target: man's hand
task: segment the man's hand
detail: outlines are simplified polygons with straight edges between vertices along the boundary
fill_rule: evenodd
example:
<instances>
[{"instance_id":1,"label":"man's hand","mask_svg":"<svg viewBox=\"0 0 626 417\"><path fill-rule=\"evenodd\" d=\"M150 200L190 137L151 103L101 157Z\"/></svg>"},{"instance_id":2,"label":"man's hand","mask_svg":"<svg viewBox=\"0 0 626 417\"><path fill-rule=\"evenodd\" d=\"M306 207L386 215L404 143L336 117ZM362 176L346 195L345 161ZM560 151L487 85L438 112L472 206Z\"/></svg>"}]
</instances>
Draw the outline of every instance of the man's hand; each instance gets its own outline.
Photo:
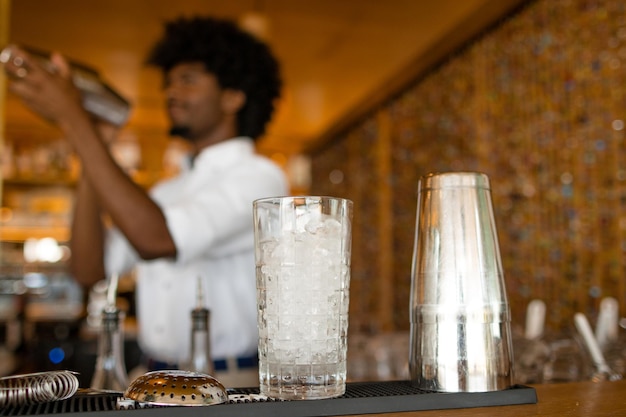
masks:
<instances>
[{"instance_id":1,"label":"man's hand","mask_svg":"<svg viewBox=\"0 0 626 417\"><path fill-rule=\"evenodd\" d=\"M50 64L47 68L37 59L26 52L16 47L13 51L11 58L4 65L6 73L11 77L8 87L10 91L20 97L26 106L42 117L54 123L71 122L72 118L85 112L82 107L82 100L80 92L74 85L71 78L71 70L66 60L59 53L53 53L50 58Z\"/></svg>"}]
</instances>

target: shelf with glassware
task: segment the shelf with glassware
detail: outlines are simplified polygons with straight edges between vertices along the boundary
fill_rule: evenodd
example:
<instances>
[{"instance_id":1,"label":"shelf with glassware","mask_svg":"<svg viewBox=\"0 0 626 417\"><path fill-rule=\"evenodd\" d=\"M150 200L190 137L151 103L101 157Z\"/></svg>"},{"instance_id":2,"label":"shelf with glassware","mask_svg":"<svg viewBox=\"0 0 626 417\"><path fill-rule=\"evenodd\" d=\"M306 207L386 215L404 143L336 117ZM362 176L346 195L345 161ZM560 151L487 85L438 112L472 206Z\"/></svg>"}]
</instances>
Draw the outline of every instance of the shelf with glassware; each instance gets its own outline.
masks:
<instances>
[{"instance_id":1,"label":"shelf with glassware","mask_svg":"<svg viewBox=\"0 0 626 417\"><path fill-rule=\"evenodd\" d=\"M50 168L35 172L31 170L18 172L13 171L2 177L0 216L0 240L7 241L24 241L30 238L52 237L63 242L69 240L69 228L76 186L78 181L79 171L78 164L72 164L70 170L62 170ZM134 181L144 188L149 187L161 177L161 173L146 170L136 169L128 173Z\"/></svg>"},{"instance_id":2,"label":"shelf with glassware","mask_svg":"<svg viewBox=\"0 0 626 417\"><path fill-rule=\"evenodd\" d=\"M0 235L0 240L7 241L25 241L32 238L39 238L50 237L62 242L67 241L69 237L69 219L74 197L75 181L64 178L43 178L39 180L28 178L10 178L3 181L2 188L2 206L0 210L0 224L2 228Z\"/></svg>"},{"instance_id":3,"label":"shelf with glassware","mask_svg":"<svg viewBox=\"0 0 626 417\"><path fill-rule=\"evenodd\" d=\"M29 115L28 123L7 123L5 136L0 157L1 178L0 241L24 242L31 239L53 238L60 242L68 241L69 235L69 218L73 201L74 191L79 171L79 165L68 144L58 136L58 132Z\"/></svg>"}]
</instances>

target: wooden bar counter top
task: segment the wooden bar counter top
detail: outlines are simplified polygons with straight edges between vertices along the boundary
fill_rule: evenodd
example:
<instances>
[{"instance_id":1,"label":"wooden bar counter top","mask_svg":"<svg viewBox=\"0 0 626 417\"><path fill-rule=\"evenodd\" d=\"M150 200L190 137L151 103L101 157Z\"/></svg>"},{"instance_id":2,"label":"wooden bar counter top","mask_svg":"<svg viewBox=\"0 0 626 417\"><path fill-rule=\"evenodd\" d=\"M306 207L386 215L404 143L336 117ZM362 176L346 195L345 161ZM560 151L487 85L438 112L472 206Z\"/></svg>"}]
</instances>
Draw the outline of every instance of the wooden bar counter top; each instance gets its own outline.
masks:
<instances>
[{"instance_id":1,"label":"wooden bar counter top","mask_svg":"<svg viewBox=\"0 0 626 417\"><path fill-rule=\"evenodd\" d=\"M626 416L626 380L610 382L584 382L538 385L532 385L536 390L538 402L533 404L472 408L410 412L378 414L387 417L407 417L411 416L428 417L473 417L482 416L515 417L535 416L548 417L559 417L580 416L589 417L612 416ZM362 416L374 416L371 414Z\"/></svg>"}]
</instances>

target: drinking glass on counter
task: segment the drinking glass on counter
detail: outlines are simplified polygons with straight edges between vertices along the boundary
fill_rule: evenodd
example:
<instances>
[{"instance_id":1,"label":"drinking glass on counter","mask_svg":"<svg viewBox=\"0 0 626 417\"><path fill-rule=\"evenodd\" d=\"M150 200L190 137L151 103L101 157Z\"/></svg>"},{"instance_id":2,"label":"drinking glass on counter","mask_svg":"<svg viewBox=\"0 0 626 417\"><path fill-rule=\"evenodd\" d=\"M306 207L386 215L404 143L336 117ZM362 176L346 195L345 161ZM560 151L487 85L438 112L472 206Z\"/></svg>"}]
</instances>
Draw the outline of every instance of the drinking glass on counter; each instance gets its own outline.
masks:
<instances>
[{"instance_id":1,"label":"drinking glass on counter","mask_svg":"<svg viewBox=\"0 0 626 417\"><path fill-rule=\"evenodd\" d=\"M515 382L521 384L529 384L542 382L545 365L549 358L550 352L550 347L546 341L544 335L546 305L542 300L534 299L528 304L526 312L526 319L523 334L517 334L513 333L514 367L514 374Z\"/></svg>"},{"instance_id":2,"label":"drinking glass on counter","mask_svg":"<svg viewBox=\"0 0 626 417\"><path fill-rule=\"evenodd\" d=\"M619 303L617 299L613 297L606 297L601 300L596 324L595 335L601 350L610 368L626 377L626 335L623 331L624 326L620 326L619 307Z\"/></svg>"},{"instance_id":3,"label":"drinking glass on counter","mask_svg":"<svg viewBox=\"0 0 626 417\"><path fill-rule=\"evenodd\" d=\"M255 245L258 313L260 392L270 397L282 399L317 399L337 397L345 393L351 242L352 201L340 198L313 196L281 197L261 199L254 202Z\"/></svg>"},{"instance_id":4,"label":"drinking glass on counter","mask_svg":"<svg viewBox=\"0 0 626 417\"><path fill-rule=\"evenodd\" d=\"M622 379L622 375L618 372L615 372L607 363L600 346L594 335L588 320L584 313L579 312L574 315L575 325L589 354L593 367L593 372L591 376L591 381L614 381Z\"/></svg>"},{"instance_id":5,"label":"drinking glass on counter","mask_svg":"<svg viewBox=\"0 0 626 417\"><path fill-rule=\"evenodd\" d=\"M549 349L549 355L547 361L543 364L542 377L541 383L556 383L581 381L589 378L591 370L586 356L582 346L575 336L564 333L546 339Z\"/></svg>"}]
</instances>

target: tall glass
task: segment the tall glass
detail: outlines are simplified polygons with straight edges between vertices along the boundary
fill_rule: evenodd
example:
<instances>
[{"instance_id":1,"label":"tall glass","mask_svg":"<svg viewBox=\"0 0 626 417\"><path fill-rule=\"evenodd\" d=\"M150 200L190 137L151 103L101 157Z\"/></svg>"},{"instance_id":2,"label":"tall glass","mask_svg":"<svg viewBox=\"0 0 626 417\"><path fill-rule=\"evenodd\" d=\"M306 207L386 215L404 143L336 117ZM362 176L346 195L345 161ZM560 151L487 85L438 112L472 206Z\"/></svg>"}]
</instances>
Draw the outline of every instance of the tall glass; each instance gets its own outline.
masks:
<instances>
[{"instance_id":1,"label":"tall glass","mask_svg":"<svg viewBox=\"0 0 626 417\"><path fill-rule=\"evenodd\" d=\"M351 244L352 201L339 198L314 196L265 198L254 202L255 245L258 313L260 393L270 397L289 400L302 399L320 399L341 396L345 391Z\"/></svg>"}]
</instances>

